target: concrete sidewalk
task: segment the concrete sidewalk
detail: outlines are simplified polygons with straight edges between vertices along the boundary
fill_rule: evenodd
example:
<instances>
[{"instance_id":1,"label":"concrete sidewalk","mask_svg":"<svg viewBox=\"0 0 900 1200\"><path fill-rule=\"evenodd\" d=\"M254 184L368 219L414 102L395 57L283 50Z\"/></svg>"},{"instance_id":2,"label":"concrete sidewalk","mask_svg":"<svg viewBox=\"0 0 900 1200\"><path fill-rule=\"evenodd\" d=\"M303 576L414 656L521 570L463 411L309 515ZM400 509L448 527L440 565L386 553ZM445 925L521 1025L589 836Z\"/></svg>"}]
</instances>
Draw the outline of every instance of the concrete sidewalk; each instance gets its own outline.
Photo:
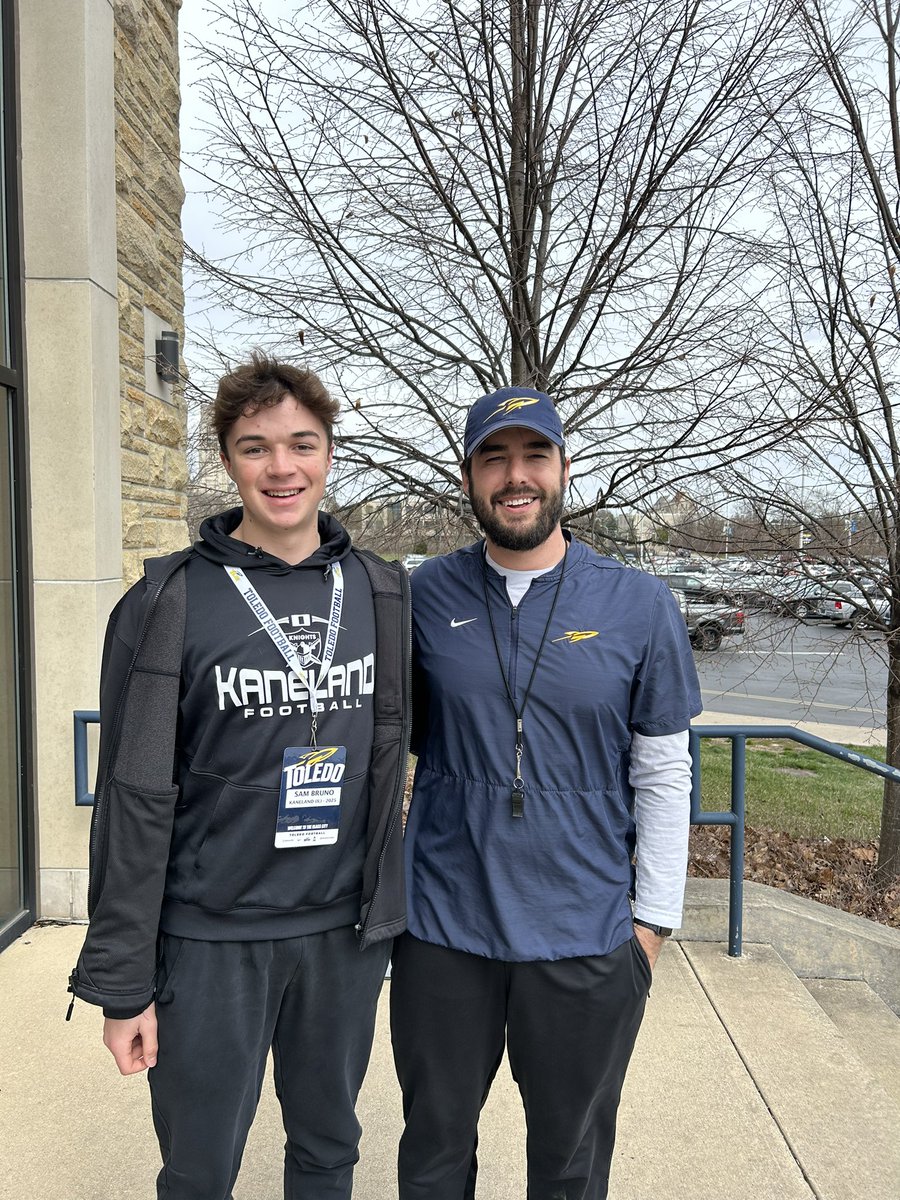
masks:
<instances>
[{"instance_id":1,"label":"concrete sidewalk","mask_svg":"<svg viewBox=\"0 0 900 1200\"><path fill-rule=\"evenodd\" d=\"M771 948L748 946L743 960L727 960L722 946L702 941L669 944L662 955L622 1104L611 1200L896 1200L900 1193L900 1099L875 1079L810 994ZM66 979L83 937L83 926L34 927L0 956L0 1194L1 1200L150 1200L157 1164L145 1077L121 1079L100 1041L100 1012L78 1002L71 1023L65 1024ZM390 1200L395 1197L394 1162L401 1121L400 1100L391 1061L384 993L371 1066L358 1109L365 1130L354 1200ZM478 1200L524 1200L524 1127L517 1092L504 1064L482 1117ZM233 1197L237 1200L277 1200L281 1195L281 1126L269 1080ZM890 1024L885 1042L900 1038Z\"/></svg>"},{"instance_id":2,"label":"concrete sidewalk","mask_svg":"<svg viewBox=\"0 0 900 1200\"><path fill-rule=\"evenodd\" d=\"M883 727L875 726L866 727L835 723L788 720L782 717L772 717L741 715L704 709L701 715L695 719L694 724L699 725L789 725L833 742L863 746L877 746L884 747L886 743L886 731Z\"/></svg>"}]
</instances>

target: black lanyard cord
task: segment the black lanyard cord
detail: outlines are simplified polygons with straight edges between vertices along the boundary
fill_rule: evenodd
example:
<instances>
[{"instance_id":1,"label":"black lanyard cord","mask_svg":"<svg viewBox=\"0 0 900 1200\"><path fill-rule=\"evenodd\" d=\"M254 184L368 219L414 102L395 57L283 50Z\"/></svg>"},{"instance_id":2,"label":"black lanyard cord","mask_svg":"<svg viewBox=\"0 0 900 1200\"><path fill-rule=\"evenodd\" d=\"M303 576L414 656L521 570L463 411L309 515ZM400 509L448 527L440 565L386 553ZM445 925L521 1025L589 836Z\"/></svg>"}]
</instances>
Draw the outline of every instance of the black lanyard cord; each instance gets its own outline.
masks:
<instances>
[{"instance_id":1,"label":"black lanyard cord","mask_svg":"<svg viewBox=\"0 0 900 1200\"><path fill-rule=\"evenodd\" d=\"M516 719L516 773L511 793L512 815L516 817L524 817L525 783L520 771L524 749L523 728L523 718L555 610L560 595L566 568L569 544L567 540L562 563L551 607L534 661L521 706L517 707L504 664L499 645L489 597L486 552L482 554L482 579L485 602L497 660L508 698Z\"/></svg>"}]
</instances>

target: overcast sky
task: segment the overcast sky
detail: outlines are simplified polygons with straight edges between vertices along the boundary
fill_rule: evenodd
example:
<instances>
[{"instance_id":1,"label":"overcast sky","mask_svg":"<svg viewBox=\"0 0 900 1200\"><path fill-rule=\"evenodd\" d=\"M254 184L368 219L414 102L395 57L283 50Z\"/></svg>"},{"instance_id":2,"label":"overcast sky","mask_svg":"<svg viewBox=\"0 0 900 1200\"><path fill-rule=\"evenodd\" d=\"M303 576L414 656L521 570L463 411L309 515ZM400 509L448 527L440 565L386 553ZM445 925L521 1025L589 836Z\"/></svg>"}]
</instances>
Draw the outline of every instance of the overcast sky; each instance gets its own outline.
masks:
<instances>
[{"instance_id":1,"label":"overcast sky","mask_svg":"<svg viewBox=\"0 0 900 1200\"><path fill-rule=\"evenodd\" d=\"M203 183L189 168L190 161L203 144L204 136L198 126L203 117L203 107L199 94L199 71L195 53L189 46L190 38L199 38L208 33L210 22L208 4L203 0L185 0L179 19L181 83L181 105L180 128L182 161L182 176L187 192L182 218L182 224L185 240L193 246L209 240L212 230L205 199L198 192Z\"/></svg>"}]
</instances>

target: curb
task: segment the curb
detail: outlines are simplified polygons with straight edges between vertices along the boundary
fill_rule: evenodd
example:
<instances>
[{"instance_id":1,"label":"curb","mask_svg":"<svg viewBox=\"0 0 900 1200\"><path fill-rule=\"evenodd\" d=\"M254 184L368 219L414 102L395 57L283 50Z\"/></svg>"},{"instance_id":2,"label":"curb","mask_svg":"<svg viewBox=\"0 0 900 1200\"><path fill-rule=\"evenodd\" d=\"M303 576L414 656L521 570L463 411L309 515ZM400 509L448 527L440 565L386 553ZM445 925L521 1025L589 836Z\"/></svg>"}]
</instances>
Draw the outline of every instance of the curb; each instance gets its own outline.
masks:
<instances>
[{"instance_id":1,"label":"curb","mask_svg":"<svg viewBox=\"0 0 900 1200\"><path fill-rule=\"evenodd\" d=\"M745 881L742 936L745 942L771 944L799 978L862 980L900 1017L900 930L766 885ZM675 936L682 941L727 942L729 879L687 879L683 925Z\"/></svg>"}]
</instances>

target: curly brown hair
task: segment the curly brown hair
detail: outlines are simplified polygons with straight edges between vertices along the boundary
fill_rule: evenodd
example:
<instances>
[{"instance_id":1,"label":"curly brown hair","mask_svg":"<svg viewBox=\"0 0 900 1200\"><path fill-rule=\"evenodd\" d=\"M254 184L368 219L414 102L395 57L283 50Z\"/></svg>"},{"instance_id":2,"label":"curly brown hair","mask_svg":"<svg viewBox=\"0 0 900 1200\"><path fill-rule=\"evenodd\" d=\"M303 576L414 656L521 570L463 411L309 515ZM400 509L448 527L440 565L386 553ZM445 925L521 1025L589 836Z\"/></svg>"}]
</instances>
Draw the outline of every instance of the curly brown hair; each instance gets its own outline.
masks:
<instances>
[{"instance_id":1,"label":"curly brown hair","mask_svg":"<svg viewBox=\"0 0 900 1200\"><path fill-rule=\"evenodd\" d=\"M329 448L333 441L333 427L338 419L339 403L333 399L318 376L310 370L296 367L255 349L249 362L241 365L221 377L210 418L210 424L217 437L222 454L229 459L226 442L227 436L235 422L242 416L252 416L262 408L276 406L289 394L321 421L325 428Z\"/></svg>"}]
</instances>

